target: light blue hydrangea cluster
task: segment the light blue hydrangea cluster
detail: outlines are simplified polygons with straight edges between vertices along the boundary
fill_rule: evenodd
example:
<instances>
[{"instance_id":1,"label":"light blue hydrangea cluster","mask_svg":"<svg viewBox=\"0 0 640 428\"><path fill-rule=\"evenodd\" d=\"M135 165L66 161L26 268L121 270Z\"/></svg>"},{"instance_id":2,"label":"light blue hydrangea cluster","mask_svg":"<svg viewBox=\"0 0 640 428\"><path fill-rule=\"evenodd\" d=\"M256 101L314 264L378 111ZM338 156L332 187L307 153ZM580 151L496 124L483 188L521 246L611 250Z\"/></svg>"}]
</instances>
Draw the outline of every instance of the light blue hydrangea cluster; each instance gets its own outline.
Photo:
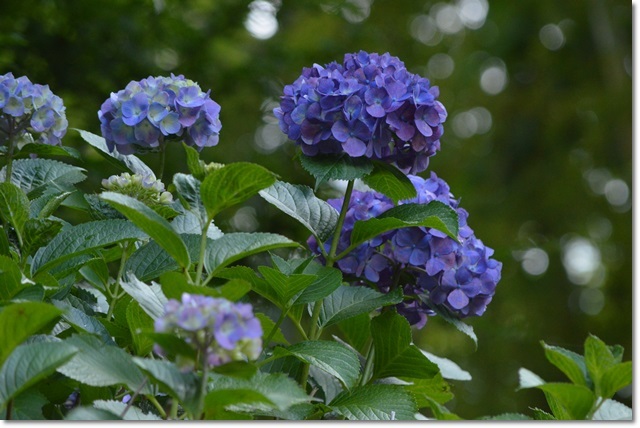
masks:
<instances>
[{"instance_id":1,"label":"light blue hydrangea cluster","mask_svg":"<svg viewBox=\"0 0 640 428\"><path fill-rule=\"evenodd\" d=\"M107 179L103 179L101 183L106 190L117 192L129 196L133 197L143 202L150 203L157 203L167 205L173 203L173 197L171 193L166 191L163 183L154 176L150 174L145 176L138 174L131 174L126 172L119 175L112 175Z\"/></svg>"},{"instance_id":2,"label":"light blue hydrangea cluster","mask_svg":"<svg viewBox=\"0 0 640 428\"><path fill-rule=\"evenodd\" d=\"M425 227L404 228L388 232L358 247L337 262L338 268L356 284L371 286L382 292L388 292L394 287L402 287L406 299L397 308L412 324L421 327L425 325L427 316L435 314L430 305L443 308L460 318L482 315L493 296L501 275L502 264L491 257L494 251L482 243L467 224L468 214L453 196L447 183L432 172L429 179L408 175L417 191L417 197L398 204L411 203L425 204L436 200L455 208L459 218L458 242L438 230ZM392 201L381 193L353 191L338 248L338 253L348 247L354 223L378 216L394 206ZM320 254L317 241L312 237L307 241L313 253ZM344 199L333 199L328 201L336 210L340 209ZM325 243L327 252L330 247L330 241Z\"/></svg>"},{"instance_id":3,"label":"light blue hydrangea cluster","mask_svg":"<svg viewBox=\"0 0 640 428\"><path fill-rule=\"evenodd\" d=\"M68 123L62 99L54 94L47 85L34 84L25 76L15 78L11 72L0 76L0 143L10 138L15 139L27 132L33 134L39 134L37 142L52 145L60 145L62 137L66 134Z\"/></svg>"},{"instance_id":4,"label":"light blue hydrangea cluster","mask_svg":"<svg viewBox=\"0 0 640 428\"><path fill-rule=\"evenodd\" d=\"M233 361L244 361L258 359L262 349L262 336L263 332L259 321L253 314L253 310L251 304L233 303L225 299L183 293L181 300L169 299L165 306L163 316L156 319L154 327L156 332L165 333L174 333L183 338L198 351L206 353L206 362L211 366L218 366ZM164 350L156 344L155 349L160 355L164 355Z\"/></svg>"},{"instance_id":5,"label":"light blue hydrangea cluster","mask_svg":"<svg viewBox=\"0 0 640 428\"><path fill-rule=\"evenodd\" d=\"M217 146L222 125L219 119L220 106L209 97L210 91L203 92L197 83L187 79L183 75L176 76L172 74L171 77L149 77L140 81L131 81L124 89L112 94L102 105L98 113L101 124L101 131L111 152L115 147L120 154L131 154L140 151L158 149L164 142L172 139L181 140L200 151L203 147Z\"/></svg>"},{"instance_id":6,"label":"light blue hydrangea cluster","mask_svg":"<svg viewBox=\"0 0 640 428\"><path fill-rule=\"evenodd\" d=\"M447 118L446 109L438 99L439 89L430 85L429 80L409 72L402 61L388 53L381 54L361 52L345 55L342 65L335 62L321 66L316 64L311 68L304 68L302 74L293 84L285 86L279 107L274 110L282 131L300 146L304 155L333 154L346 153L353 158L363 156L395 164L406 173L414 174L426 170L429 160L440 148L440 138L444 132L442 124Z\"/></svg>"}]
</instances>

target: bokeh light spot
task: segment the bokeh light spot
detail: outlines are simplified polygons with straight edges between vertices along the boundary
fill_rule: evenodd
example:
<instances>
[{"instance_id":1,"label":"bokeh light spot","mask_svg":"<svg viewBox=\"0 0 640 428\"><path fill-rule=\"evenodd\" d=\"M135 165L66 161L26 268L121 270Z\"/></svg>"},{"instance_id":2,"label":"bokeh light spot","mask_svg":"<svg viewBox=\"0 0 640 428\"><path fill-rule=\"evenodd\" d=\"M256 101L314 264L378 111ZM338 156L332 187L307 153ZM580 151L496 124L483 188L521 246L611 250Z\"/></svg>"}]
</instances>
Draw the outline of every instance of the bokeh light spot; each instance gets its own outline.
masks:
<instances>
[{"instance_id":1,"label":"bokeh light spot","mask_svg":"<svg viewBox=\"0 0 640 428\"><path fill-rule=\"evenodd\" d=\"M506 66L502 60L494 59L489 61L487 66L482 70L480 78L480 85L483 91L490 95L496 95L503 91L507 84L508 80Z\"/></svg>"},{"instance_id":2,"label":"bokeh light spot","mask_svg":"<svg viewBox=\"0 0 640 428\"><path fill-rule=\"evenodd\" d=\"M589 283L601 266L601 255L599 249L588 239L581 237L572 237L563 245L563 257L562 261L570 281L579 285L585 285Z\"/></svg>"},{"instance_id":3,"label":"bokeh light spot","mask_svg":"<svg viewBox=\"0 0 640 428\"><path fill-rule=\"evenodd\" d=\"M538 276L543 274L547 271L549 264L549 258L547 253L543 250L539 248L531 248L526 250L522 256L521 263L522 267L527 273L531 275Z\"/></svg>"},{"instance_id":4,"label":"bokeh light spot","mask_svg":"<svg viewBox=\"0 0 640 428\"><path fill-rule=\"evenodd\" d=\"M540 29L539 34L539 38L544 47L550 50L555 51L563 47L566 39L562 30L558 25L552 24L547 24Z\"/></svg>"},{"instance_id":5,"label":"bokeh light spot","mask_svg":"<svg viewBox=\"0 0 640 428\"><path fill-rule=\"evenodd\" d=\"M472 29L479 29L484 25L489 9L489 3L485 0L460 0L458 3L458 10L459 16L465 27Z\"/></svg>"},{"instance_id":6,"label":"bokeh light spot","mask_svg":"<svg viewBox=\"0 0 640 428\"><path fill-rule=\"evenodd\" d=\"M276 18L277 8L273 3L263 0L254 0L249 6L250 11L244 23L245 27L253 37L260 39L269 39L278 31L278 22Z\"/></svg>"},{"instance_id":7,"label":"bokeh light spot","mask_svg":"<svg viewBox=\"0 0 640 428\"><path fill-rule=\"evenodd\" d=\"M455 66L453 59L448 55L443 53L439 53L432 56L429 60L427 66L428 70L428 74L431 78L442 79L446 79L453 73Z\"/></svg>"}]
</instances>

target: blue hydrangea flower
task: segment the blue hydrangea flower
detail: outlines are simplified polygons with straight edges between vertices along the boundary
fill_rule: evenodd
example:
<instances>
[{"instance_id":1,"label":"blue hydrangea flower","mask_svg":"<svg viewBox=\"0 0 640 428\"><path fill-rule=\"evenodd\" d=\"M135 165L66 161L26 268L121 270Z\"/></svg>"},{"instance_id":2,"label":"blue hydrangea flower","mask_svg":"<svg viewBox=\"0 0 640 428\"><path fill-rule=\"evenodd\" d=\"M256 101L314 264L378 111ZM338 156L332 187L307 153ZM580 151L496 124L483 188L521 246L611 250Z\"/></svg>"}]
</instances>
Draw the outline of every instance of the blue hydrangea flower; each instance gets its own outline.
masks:
<instances>
[{"instance_id":1,"label":"blue hydrangea flower","mask_svg":"<svg viewBox=\"0 0 640 428\"><path fill-rule=\"evenodd\" d=\"M345 55L342 65L334 62L321 66L316 64L310 68L304 68L300 77L291 84L285 86L279 107L274 110L282 131L299 146L305 155L332 154L345 153L353 157L366 157L396 164L404 172L414 174L425 170L428 165L428 159L440 149L440 140L447 115L446 108L437 100L439 88L430 86L429 80L408 72L403 62L387 53L381 54L361 52Z\"/></svg>"},{"instance_id":2,"label":"blue hydrangea flower","mask_svg":"<svg viewBox=\"0 0 640 428\"><path fill-rule=\"evenodd\" d=\"M124 89L112 94L102 105L98 113L101 124L101 130L109 148L124 154L131 154L141 150L158 148L166 141L174 139L183 141L198 150L218 144L219 134L222 125L219 119L220 106L208 96L211 91L203 92L197 84L181 75L177 76L172 74L171 77L149 77L138 82L132 81Z\"/></svg>"},{"instance_id":3,"label":"blue hydrangea flower","mask_svg":"<svg viewBox=\"0 0 640 428\"><path fill-rule=\"evenodd\" d=\"M257 359L262 351L262 330L260 322L253 314L253 310L251 304L233 303L225 299L183 293L181 300L169 299L165 306L163 315L155 320L154 327L156 332L175 333L182 337L197 350L206 353L205 359L210 366L217 366L233 361L243 361ZM156 344L155 351L163 356L164 350Z\"/></svg>"},{"instance_id":4,"label":"blue hydrangea flower","mask_svg":"<svg viewBox=\"0 0 640 428\"><path fill-rule=\"evenodd\" d=\"M458 241L435 229L423 227L404 228L385 233L358 247L337 262L337 266L354 284L371 286L382 292L387 292L396 287L403 287L405 301L397 306L397 310L407 318L411 324L421 328L426 322L427 316L435 314L431 306L443 308L460 318L482 315L494 295L496 286L500 279L502 264L491 257L494 251L482 243L467 224L468 214L450 192L449 186L432 172L429 179L408 175L418 193L414 199L400 202L425 204L437 200L450 206L457 211L459 222ZM380 193L354 191L346 215L341 239L338 245L338 253L348 248L355 221L376 217L394 206L391 200ZM321 253L315 238L311 237L307 242L315 254ZM337 210L342 206L343 199L335 199L327 201ZM325 243L327 252L331 245L330 241Z\"/></svg>"},{"instance_id":5,"label":"blue hydrangea flower","mask_svg":"<svg viewBox=\"0 0 640 428\"><path fill-rule=\"evenodd\" d=\"M34 84L25 76L15 78L11 72L0 76L0 144L9 137L16 138L25 133L40 134L36 142L52 145L60 145L62 137L66 134L68 123L62 99L54 94L47 85Z\"/></svg>"}]
</instances>

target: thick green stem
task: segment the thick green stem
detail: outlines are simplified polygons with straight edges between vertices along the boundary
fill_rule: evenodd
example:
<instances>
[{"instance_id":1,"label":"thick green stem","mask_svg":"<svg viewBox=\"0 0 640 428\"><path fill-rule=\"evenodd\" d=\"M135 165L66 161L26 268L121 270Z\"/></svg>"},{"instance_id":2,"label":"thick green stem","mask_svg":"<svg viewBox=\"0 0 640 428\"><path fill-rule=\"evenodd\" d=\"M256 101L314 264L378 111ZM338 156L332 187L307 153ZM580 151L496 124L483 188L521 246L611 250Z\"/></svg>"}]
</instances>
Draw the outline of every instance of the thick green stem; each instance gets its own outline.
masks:
<instances>
[{"instance_id":1,"label":"thick green stem","mask_svg":"<svg viewBox=\"0 0 640 428\"><path fill-rule=\"evenodd\" d=\"M367 347L366 360L362 375L360 381L360 385L363 386L366 384L371 377L373 365L374 351L373 341L370 337L369 339Z\"/></svg>"},{"instance_id":2,"label":"thick green stem","mask_svg":"<svg viewBox=\"0 0 640 428\"><path fill-rule=\"evenodd\" d=\"M209 226L211 223L211 219L207 219L207 223L203 226L200 247L199 258L197 268L195 281L195 285L199 286L204 284L201 283L202 279L203 268L207 242L207 234Z\"/></svg>"},{"instance_id":3,"label":"thick green stem","mask_svg":"<svg viewBox=\"0 0 640 428\"><path fill-rule=\"evenodd\" d=\"M207 390L209 371L208 363L206 359L206 350L203 352L201 352L203 373L202 376L201 388L200 392L198 408L198 414L195 416L199 419L204 419L204 403Z\"/></svg>"},{"instance_id":4,"label":"thick green stem","mask_svg":"<svg viewBox=\"0 0 640 428\"><path fill-rule=\"evenodd\" d=\"M166 419L167 415L164 409L153 395L147 395L146 397L154 406L158 411L163 418Z\"/></svg>"},{"instance_id":5,"label":"thick green stem","mask_svg":"<svg viewBox=\"0 0 640 428\"><path fill-rule=\"evenodd\" d=\"M278 329L286 317L288 313L290 308L288 306L287 308L283 309L278 319L269 333L265 338L263 341L263 354L266 350L268 345Z\"/></svg>"},{"instance_id":6,"label":"thick green stem","mask_svg":"<svg viewBox=\"0 0 640 428\"><path fill-rule=\"evenodd\" d=\"M109 307L107 315L107 320L110 320L114 310L116 304L118 300L123 295L119 295L120 283L123 275L126 262L131 244L128 242L121 245L122 252L121 257L119 269L118 273L116 277L115 286L113 291L110 291L107 285L107 290L110 295L112 299L109 303Z\"/></svg>"}]
</instances>

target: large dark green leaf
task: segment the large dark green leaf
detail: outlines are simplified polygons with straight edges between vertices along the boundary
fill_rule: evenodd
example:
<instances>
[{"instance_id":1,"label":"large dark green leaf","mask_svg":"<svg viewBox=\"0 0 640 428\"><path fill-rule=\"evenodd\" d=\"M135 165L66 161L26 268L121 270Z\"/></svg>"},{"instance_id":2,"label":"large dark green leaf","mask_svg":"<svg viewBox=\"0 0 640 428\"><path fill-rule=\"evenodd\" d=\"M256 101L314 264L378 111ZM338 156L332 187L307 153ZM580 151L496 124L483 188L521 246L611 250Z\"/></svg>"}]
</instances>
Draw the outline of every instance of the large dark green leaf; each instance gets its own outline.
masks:
<instances>
[{"instance_id":1,"label":"large dark green leaf","mask_svg":"<svg viewBox=\"0 0 640 428\"><path fill-rule=\"evenodd\" d=\"M342 284L342 272L338 269L327 267L323 267L316 263L311 263L303 272L306 274L311 274L316 275L316 279L295 299L295 304L301 304L312 303L329 295Z\"/></svg>"},{"instance_id":2,"label":"large dark green leaf","mask_svg":"<svg viewBox=\"0 0 640 428\"><path fill-rule=\"evenodd\" d=\"M213 219L216 214L227 208L244 201L250 197L256 194L261 190L272 185L276 179L274 174L263 167L256 164L245 162L238 162L229 164L208 173L201 185L201 197L205 206L209 219Z\"/></svg>"},{"instance_id":3,"label":"large dark green leaf","mask_svg":"<svg viewBox=\"0 0 640 428\"><path fill-rule=\"evenodd\" d=\"M23 231L24 225L29 217L29 201L25 193L19 188L12 183L0 182L0 218L5 222L12 225L22 245L23 239Z\"/></svg>"},{"instance_id":4,"label":"large dark green leaf","mask_svg":"<svg viewBox=\"0 0 640 428\"><path fill-rule=\"evenodd\" d=\"M86 178L85 169L54 160L38 158L40 159L21 159L13 161L12 170L11 182L19 187L32 199L42 195L46 189L54 189L60 191L65 190L69 190L71 185L82 181ZM5 181L6 167L0 171L0 181Z\"/></svg>"},{"instance_id":5,"label":"large dark green leaf","mask_svg":"<svg viewBox=\"0 0 640 428\"><path fill-rule=\"evenodd\" d=\"M587 387L580 385L565 383L545 383L536 387L545 392L550 407L555 417L564 420L584 420L592 407L596 398L592 391Z\"/></svg>"},{"instance_id":6,"label":"large dark green leaf","mask_svg":"<svg viewBox=\"0 0 640 428\"><path fill-rule=\"evenodd\" d=\"M410 326L406 318L392 311L387 311L371 320L371 331L374 347L374 362L373 379L389 377L407 377L428 379L434 377L439 371L438 366L429 360L412 342Z\"/></svg>"},{"instance_id":7,"label":"large dark green leaf","mask_svg":"<svg viewBox=\"0 0 640 428\"><path fill-rule=\"evenodd\" d=\"M84 223L64 229L45 247L40 248L34 256L31 267L32 276L53 266L76 256L118 243L118 242L145 239L147 236L133 224L125 220L102 220Z\"/></svg>"},{"instance_id":8,"label":"large dark green leaf","mask_svg":"<svg viewBox=\"0 0 640 428\"><path fill-rule=\"evenodd\" d=\"M202 230L202 226L206 224L208 218L207 211L201 196L201 182L193 176L181 173L176 173L173 178L173 182L176 188L177 194L185 208L197 218L200 224L200 229L198 233Z\"/></svg>"},{"instance_id":9,"label":"large dark green leaf","mask_svg":"<svg viewBox=\"0 0 640 428\"><path fill-rule=\"evenodd\" d=\"M402 387L397 385L391 385L377 384L363 386L355 388L349 391L345 391L333 399L329 405L332 410L350 420L380 420L384 421L395 420L415 420L415 414L417 411L417 406L411 394Z\"/></svg>"},{"instance_id":10,"label":"large dark green leaf","mask_svg":"<svg viewBox=\"0 0 640 428\"><path fill-rule=\"evenodd\" d=\"M585 362L584 357L573 352L560 347L548 345L542 341L541 343L544 349L546 358L550 362L563 372L573 383L583 385L589 387L591 382L590 378L588 375Z\"/></svg>"},{"instance_id":11,"label":"large dark green leaf","mask_svg":"<svg viewBox=\"0 0 640 428\"><path fill-rule=\"evenodd\" d=\"M275 294L278 300L272 301L282 308L289 306L292 299L315 281L316 277L314 275L294 274L288 276L275 269L264 266L257 268L262 275L266 283ZM263 296L269 298L274 293L263 294ZM260 293L260 290L254 288L255 291Z\"/></svg>"},{"instance_id":12,"label":"large dark green leaf","mask_svg":"<svg viewBox=\"0 0 640 428\"><path fill-rule=\"evenodd\" d=\"M389 197L396 204L400 201L415 198L417 195L416 190L412 183L404 173L394 166L381 161L374 161L374 167L372 173L362 178L364 183L373 189Z\"/></svg>"},{"instance_id":13,"label":"large dark green leaf","mask_svg":"<svg viewBox=\"0 0 640 428\"><path fill-rule=\"evenodd\" d=\"M298 221L304 226L322 242L326 241L334 233L338 218L338 213L331 205L315 196L312 189L306 186L289 184L285 182L276 181L273 185L259 192L260 196L286 214L292 217Z\"/></svg>"},{"instance_id":14,"label":"large dark green leaf","mask_svg":"<svg viewBox=\"0 0 640 428\"><path fill-rule=\"evenodd\" d=\"M143 203L134 198L114 192L103 192L100 196L101 199L106 201L123 214L137 226L151 237L176 260L181 267L188 268L190 264L190 258L189 253L185 244L178 233L173 229L170 223Z\"/></svg>"},{"instance_id":15,"label":"large dark green leaf","mask_svg":"<svg viewBox=\"0 0 640 428\"><path fill-rule=\"evenodd\" d=\"M353 158L345 153L338 155L327 155L307 156L300 154L299 158L304 169L316 178L316 188L325 181L332 180L353 180L364 177L372 172L373 168L373 164L370 159L363 157Z\"/></svg>"},{"instance_id":16,"label":"large dark green leaf","mask_svg":"<svg viewBox=\"0 0 640 428\"><path fill-rule=\"evenodd\" d=\"M0 254L0 301L8 301L25 286L22 283L22 274L18 265L10 258ZM4 233L4 231L0 229L0 233Z\"/></svg>"},{"instance_id":17,"label":"large dark green leaf","mask_svg":"<svg viewBox=\"0 0 640 428\"><path fill-rule=\"evenodd\" d=\"M354 316L364 313L368 313L381 307L399 303L403 300L402 290L398 289L390 293L386 294L380 293L367 287L353 286L339 286L333 293L326 297L323 301L319 319L319 325L323 328Z\"/></svg>"}]
</instances>

